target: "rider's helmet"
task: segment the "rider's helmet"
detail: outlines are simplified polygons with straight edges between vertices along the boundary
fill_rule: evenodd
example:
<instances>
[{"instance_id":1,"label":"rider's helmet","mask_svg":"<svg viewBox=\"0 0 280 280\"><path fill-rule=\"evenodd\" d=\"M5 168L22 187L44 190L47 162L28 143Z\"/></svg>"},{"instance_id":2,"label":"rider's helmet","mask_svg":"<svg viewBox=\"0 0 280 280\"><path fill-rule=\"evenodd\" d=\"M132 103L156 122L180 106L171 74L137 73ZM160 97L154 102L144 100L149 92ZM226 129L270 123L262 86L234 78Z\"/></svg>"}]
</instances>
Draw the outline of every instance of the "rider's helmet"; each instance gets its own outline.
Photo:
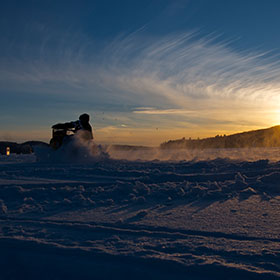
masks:
<instances>
[{"instance_id":1,"label":"rider's helmet","mask_svg":"<svg viewBox=\"0 0 280 280\"><path fill-rule=\"evenodd\" d=\"M88 123L90 118L91 117L87 114L85 113L79 116L79 120L83 123Z\"/></svg>"}]
</instances>

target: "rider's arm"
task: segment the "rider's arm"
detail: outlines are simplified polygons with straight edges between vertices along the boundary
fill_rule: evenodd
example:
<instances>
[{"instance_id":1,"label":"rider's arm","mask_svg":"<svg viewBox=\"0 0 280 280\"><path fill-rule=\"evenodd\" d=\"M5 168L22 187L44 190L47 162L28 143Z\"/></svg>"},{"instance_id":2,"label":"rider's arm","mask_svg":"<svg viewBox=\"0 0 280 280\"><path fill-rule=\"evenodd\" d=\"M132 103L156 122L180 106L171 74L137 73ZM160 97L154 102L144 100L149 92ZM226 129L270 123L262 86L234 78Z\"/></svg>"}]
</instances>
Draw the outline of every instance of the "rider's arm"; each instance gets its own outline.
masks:
<instances>
[{"instance_id":1,"label":"rider's arm","mask_svg":"<svg viewBox=\"0 0 280 280\"><path fill-rule=\"evenodd\" d=\"M67 123L59 123L52 126L52 128L57 129L63 129L74 128L76 127L75 122L69 122Z\"/></svg>"}]
</instances>

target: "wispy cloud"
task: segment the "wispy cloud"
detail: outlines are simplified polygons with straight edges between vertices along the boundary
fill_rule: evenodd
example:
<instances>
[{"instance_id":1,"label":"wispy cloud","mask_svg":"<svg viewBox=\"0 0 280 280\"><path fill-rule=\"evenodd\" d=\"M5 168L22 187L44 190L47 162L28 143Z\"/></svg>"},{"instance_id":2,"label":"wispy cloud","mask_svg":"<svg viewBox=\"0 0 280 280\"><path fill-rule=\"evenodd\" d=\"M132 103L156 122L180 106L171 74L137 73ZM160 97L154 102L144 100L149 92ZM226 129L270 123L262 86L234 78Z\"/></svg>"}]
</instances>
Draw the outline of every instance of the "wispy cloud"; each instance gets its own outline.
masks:
<instances>
[{"instance_id":1,"label":"wispy cloud","mask_svg":"<svg viewBox=\"0 0 280 280\"><path fill-rule=\"evenodd\" d=\"M189 33L187 34L167 37L160 39L148 41L142 39L144 43L138 38L132 43L130 39L126 44L126 39L119 44L123 52L119 50L117 55L114 59L114 64L111 65L111 71L120 73L113 79L117 86L124 90L132 92L166 98L173 106L175 105L181 108L189 108L194 106L192 102L199 101L201 105L206 99L207 106L213 107L214 104L209 104L209 100L213 101L217 100L230 101L240 101L244 104L251 101L260 102L266 101L268 103L279 99L280 79L280 71L279 62L272 62L266 58L264 53L259 54L249 53L244 54L233 51L227 44L214 44L211 39L197 39L195 34ZM132 46L135 44L139 50L136 55L130 55L135 50ZM128 64L122 57L132 57ZM123 45L127 46L123 51Z\"/></svg>"},{"instance_id":2,"label":"wispy cloud","mask_svg":"<svg viewBox=\"0 0 280 280\"><path fill-rule=\"evenodd\" d=\"M167 36L160 38L150 38L141 30L126 36L120 36L107 45L103 50L95 50L94 42L84 39L75 40L75 37L65 36L57 44L57 36L41 43L40 49L36 48L37 55L30 58L21 53L21 58L12 58L0 67L1 79L7 87L24 83L42 90L42 86L51 92L52 86L63 87L67 86L74 91L78 89L87 91L101 89L108 92L112 95L117 94L119 98L126 98L127 94L132 95L149 96L152 100L146 103L153 102L153 96L158 102L161 98L166 98L170 104L174 104L180 107L186 107L186 102L199 99L220 98L233 100L242 99L243 102L247 100L260 100L278 97L280 86L280 65L278 61L271 62L271 59L267 59L265 53L240 53L231 49L229 45L222 43L214 43L213 37L199 38L197 33L189 33ZM56 43L58 48L50 48L53 39ZM154 106L159 104L147 104Z\"/></svg>"},{"instance_id":3,"label":"wispy cloud","mask_svg":"<svg viewBox=\"0 0 280 280\"><path fill-rule=\"evenodd\" d=\"M192 114L196 111L185 110L179 109L167 109L163 110L155 109L140 109L142 110L137 110L133 111L133 113L138 114L158 115L187 115Z\"/></svg>"}]
</instances>

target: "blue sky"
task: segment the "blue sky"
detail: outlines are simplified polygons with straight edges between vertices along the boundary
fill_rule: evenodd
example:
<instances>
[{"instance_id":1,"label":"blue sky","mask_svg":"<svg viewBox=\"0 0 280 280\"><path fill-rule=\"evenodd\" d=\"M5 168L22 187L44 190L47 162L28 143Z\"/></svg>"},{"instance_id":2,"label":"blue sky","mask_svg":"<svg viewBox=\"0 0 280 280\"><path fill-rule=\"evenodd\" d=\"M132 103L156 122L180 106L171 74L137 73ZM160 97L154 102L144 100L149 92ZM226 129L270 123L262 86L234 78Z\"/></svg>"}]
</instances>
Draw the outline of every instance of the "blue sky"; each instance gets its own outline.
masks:
<instances>
[{"instance_id":1,"label":"blue sky","mask_svg":"<svg viewBox=\"0 0 280 280\"><path fill-rule=\"evenodd\" d=\"M187 137L201 137L232 133L280 124L279 98L280 82L279 53L280 39L278 35L280 2L275 0L261 1L190 0L94 1L35 1L8 1L1 3L0 16L0 140L22 141L34 139L49 141L51 124L77 119L80 113L87 112L91 115L97 142L107 143L156 145L166 140Z\"/></svg>"}]
</instances>

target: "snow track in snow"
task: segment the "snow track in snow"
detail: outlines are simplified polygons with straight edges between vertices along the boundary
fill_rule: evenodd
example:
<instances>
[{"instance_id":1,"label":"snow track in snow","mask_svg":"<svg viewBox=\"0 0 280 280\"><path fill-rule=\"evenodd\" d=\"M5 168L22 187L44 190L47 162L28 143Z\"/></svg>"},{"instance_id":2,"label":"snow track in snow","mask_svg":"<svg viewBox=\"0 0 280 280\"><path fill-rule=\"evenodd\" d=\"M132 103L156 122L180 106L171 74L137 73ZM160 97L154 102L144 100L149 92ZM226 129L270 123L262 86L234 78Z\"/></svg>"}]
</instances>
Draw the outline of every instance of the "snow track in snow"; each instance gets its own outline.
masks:
<instances>
[{"instance_id":1,"label":"snow track in snow","mask_svg":"<svg viewBox=\"0 0 280 280\"><path fill-rule=\"evenodd\" d=\"M6 219L0 218L0 223L5 224L5 230L8 229L7 225L10 224L10 228L14 229L17 224L20 224L20 228L23 224L33 226L39 226L53 228L63 229L67 230L69 229L86 230L89 232L101 232L110 234L124 234L157 237L162 238L183 239L187 239L191 236L196 236L218 238L240 241L247 241L280 242L280 238L271 238L265 237L249 236L234 234L228 234L223 232L191 230L174 229L170 228L162 227L155 227L144 225L127 224L105 223L88 223L84 222L55 220L54 219L50 220L46 219L40 220L24 218L22 219L10 218Z\"/></svg>"},{"instance_id":2,"label":"snow track in snow","mask_svg":"<svg viewBox=\"0 0 280 280\"><path fill-rule=\"evenodd\" d=\"M157 260L157 264L162 262L162 266L168 266L174 263L189 271L196 271L196 276L201 276L205 273L198 273L200 268L202 270L211 265L215 267L214 271L218 270L231 273L236 276L240 274L247 275L250 279L256 277L260 279L274 279L280 277L280 267L278 263L279 257L279 239L256 238L213 232L172 230L168 228L157 228L132 225L96 224L65 221L43 221L23 219L15 220L0 220L1 224L5 223L5 231L0 240L1 247L9 249L15 245L19 248L28 248L32 251L50 250L67 251L73 256L84 251L88 258L106 256L113 258L123 257L137 263L144 259ZM208 270L208 278L212 275Z\"/></svg>"}]
</instances>

